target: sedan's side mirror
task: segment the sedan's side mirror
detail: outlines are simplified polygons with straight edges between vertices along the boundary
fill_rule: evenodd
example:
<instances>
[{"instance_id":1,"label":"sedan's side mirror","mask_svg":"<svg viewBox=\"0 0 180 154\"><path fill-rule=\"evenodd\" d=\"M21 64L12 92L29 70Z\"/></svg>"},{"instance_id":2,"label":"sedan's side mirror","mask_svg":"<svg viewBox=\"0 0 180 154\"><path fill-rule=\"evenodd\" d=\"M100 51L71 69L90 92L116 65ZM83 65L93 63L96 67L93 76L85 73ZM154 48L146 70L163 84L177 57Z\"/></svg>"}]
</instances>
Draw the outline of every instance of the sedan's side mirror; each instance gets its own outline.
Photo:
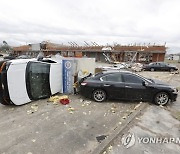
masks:
<instances>
[{"instance_id":1,"label":"sedan's side mirror","mask_svg":"<svg viewBox=\"0 0 180 154\"><path fill-rule=\"evenodd\" d=\"M149 84L147 82L143 81L142 80L142 84L143 86L147 86Z\"/></svg>"}]
</instances>

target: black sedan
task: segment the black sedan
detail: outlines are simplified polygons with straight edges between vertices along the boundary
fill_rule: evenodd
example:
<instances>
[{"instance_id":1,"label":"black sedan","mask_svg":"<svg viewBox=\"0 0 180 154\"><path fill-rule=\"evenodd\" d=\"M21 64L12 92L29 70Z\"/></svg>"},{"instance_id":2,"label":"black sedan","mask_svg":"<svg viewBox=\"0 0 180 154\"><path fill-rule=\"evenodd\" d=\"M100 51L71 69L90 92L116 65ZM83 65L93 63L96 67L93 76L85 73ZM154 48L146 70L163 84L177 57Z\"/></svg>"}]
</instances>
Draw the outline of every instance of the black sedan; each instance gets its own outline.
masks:
<instances>
[{"instance_id":1,"label":"black sedan","mask_svg":"<svg viewBox=\"0 0 180 154\"><path fill-rule=\"evenodd\" d=\"M143 70L148 71L170 71L171 72L176 71L179 69L177 67L163 62L154 62L152 63L148 64L150 65L145 65L143 68Z\"/></svg>"},{"instance_id":2,"label":"black sedan","mask_svg":"<svg viewBox=\"0 0 180 154\"><path fill-rule=\"evenodd\" d=\"M119 72L101 73L94 76L86 79L82 82L81 83L80 88L80 92L83 96L93 98L95 101L100 102L104 101L108 98L116 99L129 100L147 101L154 102L159 105L163 105L167 104L170 100L172 101L176 101L178 91L177 89L165 84L159 82L159 83L151 79L148 79L135 73L129 72L123 71L125 72Z\"/></svg>"}]
</instances>

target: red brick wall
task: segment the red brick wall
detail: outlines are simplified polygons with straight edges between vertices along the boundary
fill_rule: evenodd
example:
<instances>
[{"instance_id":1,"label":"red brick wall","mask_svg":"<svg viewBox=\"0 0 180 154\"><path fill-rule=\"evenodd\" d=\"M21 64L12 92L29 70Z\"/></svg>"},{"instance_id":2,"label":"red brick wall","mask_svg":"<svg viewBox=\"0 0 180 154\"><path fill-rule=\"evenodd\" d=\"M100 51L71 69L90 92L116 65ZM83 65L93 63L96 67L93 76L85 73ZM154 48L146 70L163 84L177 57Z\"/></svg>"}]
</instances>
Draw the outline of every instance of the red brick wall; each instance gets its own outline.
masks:
<instances>
[{"instance_id":1,"label":"red brick wall","mask_svg":"<svg viewBox=\"0 0 180 154\"><path fill-rule=\"evenodd\" d=\"M165 55L165 53L153 53L152 61L154 62L158 61L161 62L159 61L164 61Z\"/></svg>"}]
</instances>

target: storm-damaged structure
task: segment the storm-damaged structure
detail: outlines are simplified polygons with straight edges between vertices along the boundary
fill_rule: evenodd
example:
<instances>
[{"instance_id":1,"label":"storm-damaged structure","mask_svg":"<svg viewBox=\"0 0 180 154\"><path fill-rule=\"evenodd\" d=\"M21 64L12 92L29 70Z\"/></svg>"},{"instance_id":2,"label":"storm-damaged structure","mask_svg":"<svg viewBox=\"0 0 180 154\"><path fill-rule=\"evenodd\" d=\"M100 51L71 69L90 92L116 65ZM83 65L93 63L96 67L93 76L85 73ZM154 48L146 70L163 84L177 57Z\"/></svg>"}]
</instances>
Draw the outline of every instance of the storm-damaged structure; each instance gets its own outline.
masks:
<instances>
[{"instance_id":1,"label":"storm-damaged structure","mask_svg":"<svg viewBox=\"0 0 180 154\"><path fill-rule=\"evenodd\" d=\"M24 54L28 55L35 56L41 51L47 56L52 55L54 55L58 53L65 57L86 57L95 58L97 62L98 61L104 62L106 61L110 62L114 61L119 62L129 62L146 63L164 61L165 56L166 52L166 46L164 45L149 45L151 44L145 45L135 45L137 44L131 45L119 45L121 44L108 45L102 46L104 45L99 45L95 42L91 42L91 45L86 42L85 41L85 45L81 46L74 42L69 42L68 41L69 45L59 44L57 44L49 42L44 41L44 42L36 44L30 44L17 47L13 48L14 53L18 55L24 55Z\"/></svg>"}]
</instances>

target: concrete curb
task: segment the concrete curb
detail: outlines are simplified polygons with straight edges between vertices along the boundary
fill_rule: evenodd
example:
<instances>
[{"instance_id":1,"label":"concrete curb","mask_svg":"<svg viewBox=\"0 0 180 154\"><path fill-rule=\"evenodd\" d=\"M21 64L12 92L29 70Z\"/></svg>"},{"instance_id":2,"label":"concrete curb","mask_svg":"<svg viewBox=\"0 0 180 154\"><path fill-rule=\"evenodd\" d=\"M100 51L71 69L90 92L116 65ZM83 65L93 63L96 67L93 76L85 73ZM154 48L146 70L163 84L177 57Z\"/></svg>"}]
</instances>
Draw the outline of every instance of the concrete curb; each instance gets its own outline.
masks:
<instances>
[{"instance_id":1,"label":"concrete curb","mask_svg":"<svg viewBox=\"0 0 180 154\"><path fill-rule=\"evenodd\" d=\"M99 145L98 146L92 153L93 154L102 154L111 144L122 132L132 120L144 110L148 105L148 103L143 103L131 114L130 115L128 119L122 123L122 125L118 127L113 131L110 134L108 138L107 138Z\"/></svg>"}]
</instances>

